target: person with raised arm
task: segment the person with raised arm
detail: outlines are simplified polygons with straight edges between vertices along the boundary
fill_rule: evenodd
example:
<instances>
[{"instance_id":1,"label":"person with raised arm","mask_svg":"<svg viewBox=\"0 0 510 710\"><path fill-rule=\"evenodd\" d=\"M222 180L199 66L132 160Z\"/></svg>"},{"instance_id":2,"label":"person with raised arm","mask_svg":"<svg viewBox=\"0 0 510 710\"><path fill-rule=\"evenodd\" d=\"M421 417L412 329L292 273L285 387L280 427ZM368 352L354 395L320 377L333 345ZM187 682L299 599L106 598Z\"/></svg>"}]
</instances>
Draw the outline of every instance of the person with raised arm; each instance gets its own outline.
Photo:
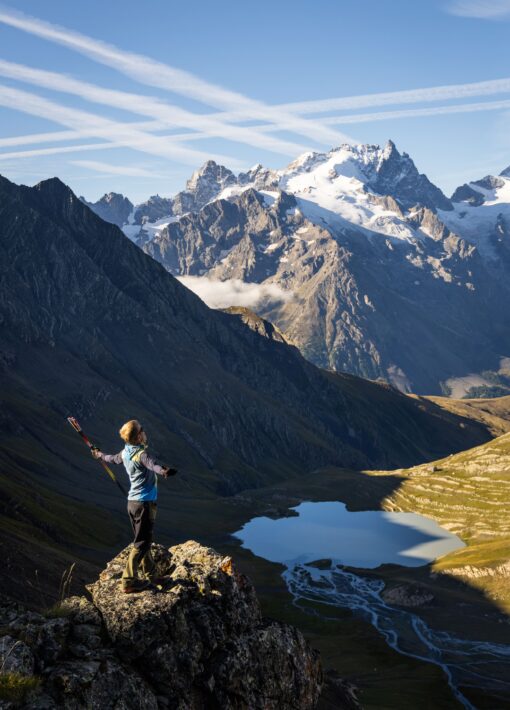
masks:
<instances>
[{"instance_id":1,"label":"person with raised arm","mask_svg":"<svg viewBox=\"0 0 510 710\"><path fill-rule=\"evenodd\" d=\"M164 587L168 580L157 576L151 550L157 507L157 486L158 476L165 478L177 474L176 469L158 463L147 451L147 436L140 422L136 420L130 420L123 425L118 433L126 445L118 454L105 454L96 447L91 448L93 457L107 463L123 464L130 480L127 509L134 536L133 544L122 577L122 588L125 593L133 593L156 587Z\"/></svg>"}]
</instances>

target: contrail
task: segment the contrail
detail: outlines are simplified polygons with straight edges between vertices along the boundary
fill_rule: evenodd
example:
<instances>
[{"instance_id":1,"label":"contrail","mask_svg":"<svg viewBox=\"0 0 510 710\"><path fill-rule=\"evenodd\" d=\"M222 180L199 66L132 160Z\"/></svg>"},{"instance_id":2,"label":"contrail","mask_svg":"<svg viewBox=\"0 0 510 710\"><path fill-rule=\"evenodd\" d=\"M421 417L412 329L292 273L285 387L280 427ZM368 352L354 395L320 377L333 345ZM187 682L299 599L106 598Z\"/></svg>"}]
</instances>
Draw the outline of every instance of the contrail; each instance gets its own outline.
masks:
<instances>
[{"instance_id":1,"label":"contrail","mask_svg":"<svg viewBox=\"0 0 510 710\"><path fill-rule=\"evenodd\" d=\"M353 141L348 136L326 127L317 126L314 122L302 119L284 109L268 105L201 79L190 73L157 61L145 56L122 50L114 46L59 26L16 12L5 9L0 11L0 22L72 49L100 63L111 67L143 84L171 91L197 100L207 105L231 111L240 112L253 118L277 123L287 129L316 141L332 144Z\"/></svg>"}]
</instances>

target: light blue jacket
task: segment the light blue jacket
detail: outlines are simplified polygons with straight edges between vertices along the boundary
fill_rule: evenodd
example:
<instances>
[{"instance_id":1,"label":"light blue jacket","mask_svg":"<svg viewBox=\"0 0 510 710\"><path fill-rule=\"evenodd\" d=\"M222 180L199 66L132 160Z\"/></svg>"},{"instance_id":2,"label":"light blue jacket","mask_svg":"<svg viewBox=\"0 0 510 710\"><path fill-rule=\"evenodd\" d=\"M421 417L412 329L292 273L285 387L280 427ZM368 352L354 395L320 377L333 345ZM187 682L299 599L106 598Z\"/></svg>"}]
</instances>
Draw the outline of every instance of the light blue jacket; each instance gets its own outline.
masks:
<instances>
[{"instance_id":1,"label":"light blue jacket","mask_svg":"<svg viewBox=\"0 0 510 710\"><path fill-rule=\"evenodd\" d=\"M153 502L157 500L157 474L162 474L165 468L156 463L154 459L147 453L145 445L138 445L126 444L123 450L116 455L101 454L101 459L108 463L114 463L118 464L123 463L130 480L130 489L128 495L128 500L146 502Z\"/></svg>"}]
</instances>

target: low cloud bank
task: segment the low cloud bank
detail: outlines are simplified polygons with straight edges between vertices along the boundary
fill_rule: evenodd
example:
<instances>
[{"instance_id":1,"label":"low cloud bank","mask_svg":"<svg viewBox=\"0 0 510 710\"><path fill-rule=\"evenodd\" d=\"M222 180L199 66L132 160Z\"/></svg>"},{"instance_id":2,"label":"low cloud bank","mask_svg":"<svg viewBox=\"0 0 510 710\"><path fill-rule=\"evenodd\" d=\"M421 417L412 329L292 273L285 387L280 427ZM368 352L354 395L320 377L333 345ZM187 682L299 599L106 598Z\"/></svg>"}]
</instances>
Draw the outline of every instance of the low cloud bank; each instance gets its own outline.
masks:
<instances>
[{"instance_id":1,"label":"low cloud bank","mask_svg":"<svg viewBox=\"0 0 510 710\"><path fill-rule=\"evenodd\" d=\"M231 306L241 306L249 308L254 308L262 304L269 304L290 301L293 296L292 292L284 290L276 284L267 284L247 283L237 279L222 281L209 279L206 275L202 277L190 276L178 276L178 280L197 295L211 308L225 308Z\"/></svg>"}]
</instances>

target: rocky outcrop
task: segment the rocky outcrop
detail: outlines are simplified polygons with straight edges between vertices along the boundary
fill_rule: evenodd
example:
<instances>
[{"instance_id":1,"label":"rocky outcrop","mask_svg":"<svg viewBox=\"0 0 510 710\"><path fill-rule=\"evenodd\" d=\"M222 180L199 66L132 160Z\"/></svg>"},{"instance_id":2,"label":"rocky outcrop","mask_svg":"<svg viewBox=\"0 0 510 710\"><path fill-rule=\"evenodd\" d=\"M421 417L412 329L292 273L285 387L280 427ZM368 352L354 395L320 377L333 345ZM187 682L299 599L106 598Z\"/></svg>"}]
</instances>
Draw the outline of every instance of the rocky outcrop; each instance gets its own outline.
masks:
<instances>
[{"instance_id":1,"label":"rocky outcrop","mask_svg":"<svg viewBox=\"0 0 510 710\"><path fill-rule=\"evenodd\" d=\"M212 160L209 160L198 170L194 172L191 178L187 181L185 190L177 194L173 201L173 210L174 214L183 214L196 211L200 209L211 200L219 195L220 192L226 187L236 184L237 180L232 172L223 166L219 165Z\"/></svg>"},{"instance_id":2,"label":"rocky outcrop","mask_svg":"<svg viewBox=\"0 0 510 710\"><path fill-rule=\"evenodd\" d=\"M94 203L90 203L80 196L80 200L94 211L103 220L121 227L127 222L129 217L133 210L134 206L128 198L118 193L111 192L104 195L101 199Z\"/></svg>"},{"instance_id":3,"label":"rocky outcrop","mask_svg":"<svg viewBox=\"0 0 510 710\"><path fill-rule=\"evenodd\" d=\"M226 313L239 317L243 323L263 337L279 342L288 344L289 342L280 330L270 322L262 318L251 310L245 307L239 307L234 306L223 309Z\"/></svg>"},{"instance_id":4,"label":"rocky outcrop","mask_svg":"<svg viewBox=\"0 0 510 710\"><path fill-rule=\"evenodd\" d=\"M469 579L474 579L486 577L510 577L510 562L506 562L501 564L490 567L484 566L465 565L444 570L444 573L454 576L463 577Z\"/></svg>"},{"instance_id":5,"label":"rocky outcrop","mask_svg":"<svg viewBox=\"0 0 510 710\"><path fill-rule=\"evenodd\" d=\"M403 207L408 208L418 204L433 210L437 208L450 211L452 207L450 200L424 174L420 174L410 156L405 152L400 154L393 142L389 140L381 153L380 159L374 170L368 173L368 186L380 194L393 196Z\"/></svg>"},{"instance_id":6,"label":"rocky outcrop","mask_svg":"<svg viewBox=\"0 0 510 710\"><path fill-rule=\"evenodd\" d=\"M218 708L308 709L316 706L322 683L322 674L318 653L310 648L299 631L290 626L263 618L253 587L248 579L236 571L231 559L191 541L167 550L157 545L153 547L159 573L171 575L171 582L165 592L146 591L136 595L124 595L118 585L128 549L111 561L95 583L89 586L92 602L84 597L72 597L59 606L56 618L48 618L6 603L0 606L0 621L3 635L0 639L0 664L5 661L4 669L28 676L40 675L41 684L25 701L25 707L50 709L57 708L134 708L139 709L174 708L178 710ZM0 707L7 708L11 705L0 701Z\"/></svg>"},{"instance_id":7,"label":"rocky outcrop","mask_svg":"<svg viewBox=\"0 0 510 710\"><path fill-rule=\"evenodd\" d=\"M465 202L473 206L481 206L485 201L484 195L480 192L474 189L469 185L465 183L457 188L453 193L451 198L452 202L460 203L461 202Z\"/></svg>"},{"instance_id":8,"label":"rocky outcrop","mask_svg":"<svg viewBox=\"0 0 510 710\"><path fill-rule=\"evenodd\" d=\"M134 223L137 224L142 225L146 222L154 222L165 217L169 217L173 214L172 207L172 199L160 197L158 194L150 197L147 201L136 206L134 217Z\"/></svg>"}]
</instances>

